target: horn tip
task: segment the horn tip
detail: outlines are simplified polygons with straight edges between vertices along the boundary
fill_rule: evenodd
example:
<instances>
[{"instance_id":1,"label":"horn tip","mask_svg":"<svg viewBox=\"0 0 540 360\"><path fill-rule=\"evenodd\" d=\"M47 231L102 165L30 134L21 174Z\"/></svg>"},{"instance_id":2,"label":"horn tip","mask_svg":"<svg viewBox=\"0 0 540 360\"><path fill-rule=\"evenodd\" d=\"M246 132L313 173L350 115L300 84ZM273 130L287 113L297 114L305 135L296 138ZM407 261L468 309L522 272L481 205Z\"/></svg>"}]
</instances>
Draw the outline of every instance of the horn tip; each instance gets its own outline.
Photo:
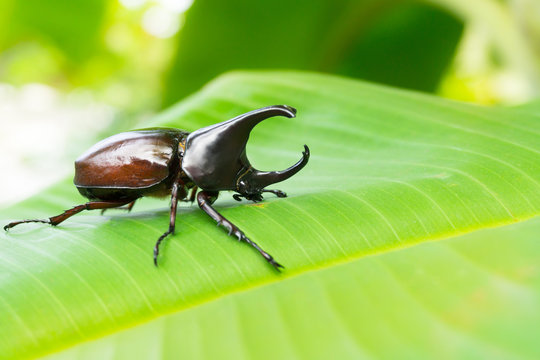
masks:
<instances>
[{"instance_id":1,"label":"horn tip","mask_svg":"<svg viewBox=\"0 0 540 360\"><path fill-rule=\"evenodd\" d=\"M276 108L277 106L289 114L285 115L290 118L294 118L296 115L297 111L294 107L286 105L276 105Z\"/></svg>"},{"instance_id":2,"label":"horn tip","mask_svg":"<svg viewBox=\"0 0 540 360\"><path fill-rule=\"evenodd\" d=\"M309 158L310 154L310 150L308 146L305 143L304 146L304 153L303 151L304 156Z\"/></svg>"}]
</instances>

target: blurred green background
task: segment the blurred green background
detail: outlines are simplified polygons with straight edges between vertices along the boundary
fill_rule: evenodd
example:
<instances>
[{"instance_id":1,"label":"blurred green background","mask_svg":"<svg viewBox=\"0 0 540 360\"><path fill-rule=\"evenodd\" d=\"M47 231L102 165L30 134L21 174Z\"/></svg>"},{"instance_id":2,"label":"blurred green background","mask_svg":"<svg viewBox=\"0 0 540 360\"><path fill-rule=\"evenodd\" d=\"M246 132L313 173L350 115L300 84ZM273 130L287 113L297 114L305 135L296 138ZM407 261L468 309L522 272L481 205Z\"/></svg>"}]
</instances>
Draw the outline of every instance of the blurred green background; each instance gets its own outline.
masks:
<instances>
[{"instance_id":1,"label":"blurred green background","mask_svg":"<svg viewBox=\"0 0 540 360\"><path fill-rule=\"evenodd\" d=\"M517 104L537 98L540 88L540 0L431 0L421 1L399 0L329 0L271 1L163 0L157 1L135 0L108 1L100 0L49 1L27 0L3 0L0 4L0 161L12 176L0 182L0 206L8 204L71 173L73 159L98 138L114 132L135 127L146 118L196 91L213 78L224 72L236 69L300 69L331 73L437 94L444 97L484 104ZM32 175L40 171L39 180Z\"/></svg>"}]
</instances>

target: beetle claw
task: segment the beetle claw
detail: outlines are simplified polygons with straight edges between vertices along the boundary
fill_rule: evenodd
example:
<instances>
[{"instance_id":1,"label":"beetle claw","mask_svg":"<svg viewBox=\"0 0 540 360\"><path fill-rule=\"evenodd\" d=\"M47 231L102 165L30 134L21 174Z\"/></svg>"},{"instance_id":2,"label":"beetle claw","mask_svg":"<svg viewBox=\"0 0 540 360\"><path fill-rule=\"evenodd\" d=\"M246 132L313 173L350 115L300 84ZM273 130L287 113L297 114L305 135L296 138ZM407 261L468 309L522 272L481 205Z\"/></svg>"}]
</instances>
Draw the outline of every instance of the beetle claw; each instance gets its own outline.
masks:
<instances>
[{"instance_id":1,"label":"beetle claw","mask_svg":"<svg viewBox=\"0 0 540 360\"><path fill-rule=\"evenodd\" d=\"M284 266L280 264L272 258L273 259L269 260L270 264L279 272L280 272L285 268Z\"/></svg>"},{"instance_id":2,"label":"beetle claw","mask_svg":"<svg viewBox=\"0 0 540 360\"><path fill-rule=\"evenodd\" d=\"M287 194L284 192L280 190L269 189L265 189L261 191L271 193L275 195L280 198L284 198L287 197Z\"/></svg>"}]
</instances>

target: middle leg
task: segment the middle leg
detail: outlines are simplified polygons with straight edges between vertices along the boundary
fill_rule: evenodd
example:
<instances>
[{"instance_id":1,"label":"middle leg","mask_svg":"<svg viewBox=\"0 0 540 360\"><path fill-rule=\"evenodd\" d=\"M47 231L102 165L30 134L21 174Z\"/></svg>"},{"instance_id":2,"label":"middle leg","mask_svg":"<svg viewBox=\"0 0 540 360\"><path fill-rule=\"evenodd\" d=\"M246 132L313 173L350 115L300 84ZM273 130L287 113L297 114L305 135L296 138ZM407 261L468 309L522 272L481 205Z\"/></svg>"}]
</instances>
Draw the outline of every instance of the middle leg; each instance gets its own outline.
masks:
<instances>
[{"instance_id":1,"label":"middle leg","mask_svg":"<svg viewBox=\"0 0 540 360\"><path fill-rule=\"evenodd\" d=\"M271 193L275 195L280 198L288 197L286 196L288 195L284 192L280 190L274 189L266 189L262 190L263 194L265 192Z\"/></svg>"},{"instance_id":2,"label":"middle leg","mask_svg":"<svg viewBox=\"0 0 540 360\"><path fill-rule=\"evenodd\" d=\"M262 193L271 193L275 195L280 198L288 197L286 193L280 190L274 189L263 189L260 193L256 194L249 195L235 194L232 195L235 200L239 202L243 200L240 198L246 198L246 200L250 200L254 202L259 202L263 200Z\"/></svg>"},{"instance_id":3,"label":"middle leg","mask_svg":"<svg viewBox=\"0 0 540 360\"><path fill-rule=\"evenodd\" d=\"M170 216L169 229L165 233L160 236L155 245L153 253L154 264L157 268L158 264L157 260L159 253L159 247L162 241L170 234L174 233L175 227L178 198L178 196L181 188L183 190L183 186L179 181L175 181L172 187L171 203Z\"/></svg>"}]
</instances>

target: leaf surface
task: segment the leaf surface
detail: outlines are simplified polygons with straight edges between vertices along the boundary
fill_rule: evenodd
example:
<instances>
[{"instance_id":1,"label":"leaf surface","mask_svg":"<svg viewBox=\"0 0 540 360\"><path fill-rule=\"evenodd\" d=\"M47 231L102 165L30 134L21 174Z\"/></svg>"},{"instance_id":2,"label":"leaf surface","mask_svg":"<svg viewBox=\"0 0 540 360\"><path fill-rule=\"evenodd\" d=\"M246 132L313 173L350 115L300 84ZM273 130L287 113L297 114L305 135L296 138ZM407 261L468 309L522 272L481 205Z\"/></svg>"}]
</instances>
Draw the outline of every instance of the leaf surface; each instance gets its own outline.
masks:
<instances>
[{"instance_id":1,"label":"leaf surface","mask_svg":"<svg viewBox=\"0 0 540 360\"><path fill-rule=\"evenodd\" d=\"M84 344L47 358L57 360L83 358L118 359L149 358L217 358L248 359L303 358L307 359L420 358L531 359L540 357L540 347L537 336L540 331L540 244L538 240L540 221L539 217L522 223L480 231L437 242L429 242L405 249L362 258L346 264L303 274L296 277L245 292L233 294L195 308L162 317L142 325Z\"/></svg>"}]
</instances>

